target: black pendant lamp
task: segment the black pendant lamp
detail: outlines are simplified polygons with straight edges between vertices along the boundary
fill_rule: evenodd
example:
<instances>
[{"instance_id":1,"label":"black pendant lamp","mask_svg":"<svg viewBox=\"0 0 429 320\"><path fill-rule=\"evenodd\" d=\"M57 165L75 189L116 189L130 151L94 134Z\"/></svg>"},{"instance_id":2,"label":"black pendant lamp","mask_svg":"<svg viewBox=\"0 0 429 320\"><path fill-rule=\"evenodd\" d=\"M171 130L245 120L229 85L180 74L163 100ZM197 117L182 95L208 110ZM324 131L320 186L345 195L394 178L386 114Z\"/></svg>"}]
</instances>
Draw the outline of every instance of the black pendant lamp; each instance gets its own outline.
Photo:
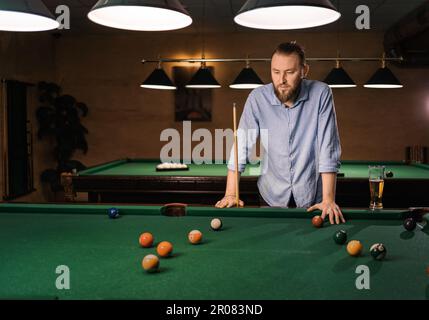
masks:
<instances>
[{"instance_id":1,"label":"black pendant lamp","mask_svg":"<svg viewBox=\"0 0 429 320\"><path fill-rule=\"evenodd\" d=\"M221 86L211 73L210 70L206 67L205 56L205 42L204 33L205 19L206 5L205 0L203 0L202 23L201 33L202 41L202 59L201 66L197 72L193 76L186 86L186 88L199 89L207 89L220 88Z\"/></svg>"},{"instance_id":2,"label":"black pendant lamp","mask_svg":"<svg viewBox=\"0 0 429 320\"><path fill-rule=\"evenodd\" d=\"M206 66L204 62L201 65L200 69L195 73L189 82L186 86L186 88L201 89L205 89L220 88L221 86L211 73L209 69Z\"/></svg>"},{"instance_id":3,"label":"black pendant lamp","mask_svg":"<svg viewBox=\"0 0 429 320\"><path fill-rule=\"evenodd\" d=\"M364 85L365 88L386 88L390 89L395 88L402 88L403 86L397 78L392 72L389 68L386 67L385 58L385 54L383 54L382 63L382 65L374 74Z\"/></svg>"},{"instance_id":4,"label":"black pendant lamp","mask_svg":"<svg viewBox=\"0 0 429 320\"><path fill-rule=\"evenodd\" d=\"M95 23L109 27L120 29L140 31L162 31L180 29L188 26L192 23L192 19L187 11L180 2L179 0L99 0L93 7L88 14L88 18Z\"/></svg>"},{"instance_id":5,"label":"black pendant lamp","mask_svg":"<svg viewBox=\"0 0 429 320\"><path fill-rule=\"evenodd\" d=\"M247 62L246 67L242 69L242 70L233 82L229 87L235 89L253 89L263 85L265 84L262 81L253 69L250 67L249 62Z\"/></svg>"},{"instance_id":6,"label":"black pendant lamp","mask_svg":"<svg viewBox=\"0 0 429 320\"><path fill-rule=\"evenodd\" d=\"M173 84L173 83L165 72L161 67L160 64L158 66L148 77L141 85L142 88L154 89L167 90L174 90L178 88Z\"/></svg>"},{"instance_id":7,"label":"black pendant lamp","mask_svg":"<svg viewBox=\"0 0 429 320\"><path fill-rule=\"evenodd\" d=\"M339 19L341 15L329 0L248 0L235 16L234 21L238 24L247 27L259 29L281 30L292 29L299 29L315 27L331 23Z\"/></svg>"},{"instance_id":8,"label":"black pendant lamp","mask_svg":"<svg viewBox=\"0 0 429 320\"><path fill-rule=\"evenodd\" d=\"M59 23L41 0L0 0L0 31L9 31L30 32L51 30L59 27Z\"/></svg>"},{"instance_id":9,"label":"black pendant lamp","mask_svg":"<svg viewBox=\"0 0 429 320\"><path fill-rule=\"evenodd\" d=\"M348 74L340 65L339 60L337 60L336 63L336 67L331 70L324 80L324 82L328 84L331 88L349 88L356 87L355 83Z\"/></svg>"}]
</instances>

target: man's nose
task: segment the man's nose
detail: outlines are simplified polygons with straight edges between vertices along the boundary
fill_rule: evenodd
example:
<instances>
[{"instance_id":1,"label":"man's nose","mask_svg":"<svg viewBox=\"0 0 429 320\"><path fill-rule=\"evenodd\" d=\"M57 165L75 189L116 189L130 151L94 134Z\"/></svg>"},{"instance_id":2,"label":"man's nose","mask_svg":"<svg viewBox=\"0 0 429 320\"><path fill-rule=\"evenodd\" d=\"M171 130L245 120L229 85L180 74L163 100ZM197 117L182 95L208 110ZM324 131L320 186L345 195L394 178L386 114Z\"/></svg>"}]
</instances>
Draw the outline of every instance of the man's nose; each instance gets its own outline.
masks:
<instances>
[{"instance_id":1,"label":"man's nose","mask_svg":"<svg viewBox=\"0 0 429 320\"><path fill-rule=\"evenodd\" d=\"M285 72L282 76L282 83L285 84L287 83L287 76Z\"/></svg>"}]
</instances>

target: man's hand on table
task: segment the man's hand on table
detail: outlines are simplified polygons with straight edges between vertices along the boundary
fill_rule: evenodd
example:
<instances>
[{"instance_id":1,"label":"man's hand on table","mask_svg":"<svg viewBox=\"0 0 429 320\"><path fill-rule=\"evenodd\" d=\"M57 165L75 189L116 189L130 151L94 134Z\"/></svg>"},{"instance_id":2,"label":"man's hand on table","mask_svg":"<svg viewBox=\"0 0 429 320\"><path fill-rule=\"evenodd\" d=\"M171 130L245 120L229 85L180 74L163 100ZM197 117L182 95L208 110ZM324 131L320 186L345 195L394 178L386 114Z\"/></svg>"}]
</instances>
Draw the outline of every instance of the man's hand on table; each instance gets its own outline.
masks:
<instances>
[{"instance_id":1,"label":"man's hand on table","mask_svg":"<svg viewBox=\"0 0 429 320\"><path fill-rule=\"evenodd\" d=\"M323 201L319 203L314 205L307 209L307 212L310 212L318 209L318 210L322 211L321 218L324 220L326 216L329 216L329 220L331 224L336 224L345 223L345 220L341 211L341 210L337 204L333 201Z\"/></svg>"},{"instance_id":2,"label":"man's hand on table","mask_svg":"<svg viewBox=\"0 0 429 320\"><path fill-rule=\"evenodd\" d=\"M234 195L226 195L219 201L215 204L215 207L219 208L223 208L227 207L228 208L236 206L237 202L236 201L236 196ZM243 207L244 206L244 202L241 200L239 200L239 207Z\"/></svg>"}]
</instances>

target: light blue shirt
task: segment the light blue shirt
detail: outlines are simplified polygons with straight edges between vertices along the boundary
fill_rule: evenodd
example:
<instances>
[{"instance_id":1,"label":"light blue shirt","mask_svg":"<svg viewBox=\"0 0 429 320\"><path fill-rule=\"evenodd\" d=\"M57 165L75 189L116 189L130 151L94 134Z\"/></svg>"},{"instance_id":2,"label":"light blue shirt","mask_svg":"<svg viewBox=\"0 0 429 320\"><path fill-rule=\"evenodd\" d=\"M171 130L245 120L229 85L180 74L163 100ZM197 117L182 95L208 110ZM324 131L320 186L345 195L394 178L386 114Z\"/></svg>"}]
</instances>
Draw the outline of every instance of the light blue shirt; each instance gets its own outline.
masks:
<instances>
[{"instance_id":1,"label":"light blue shirt","mask_svg":"<svg viewBox=\"0 0 429 320\"><path fill-rule=\"evenodd\" d=\"M341 147L331 88L322 82L303 79L298 97L291 108L285 107L275 95L272 83L254 89L250 94L246 102L238 127L238 155L239 171L243 172L246 165L250 160L252 151L259 136L261 145L261 174L258 180L259 193L270 206L276 206L287 207L292 193L298 207L307 207L322 201L322 179L320 173L329 172L337 173L340 166ZM228 169L235 170L233 147L228 164Z\"/></svg>"}]
</instances>

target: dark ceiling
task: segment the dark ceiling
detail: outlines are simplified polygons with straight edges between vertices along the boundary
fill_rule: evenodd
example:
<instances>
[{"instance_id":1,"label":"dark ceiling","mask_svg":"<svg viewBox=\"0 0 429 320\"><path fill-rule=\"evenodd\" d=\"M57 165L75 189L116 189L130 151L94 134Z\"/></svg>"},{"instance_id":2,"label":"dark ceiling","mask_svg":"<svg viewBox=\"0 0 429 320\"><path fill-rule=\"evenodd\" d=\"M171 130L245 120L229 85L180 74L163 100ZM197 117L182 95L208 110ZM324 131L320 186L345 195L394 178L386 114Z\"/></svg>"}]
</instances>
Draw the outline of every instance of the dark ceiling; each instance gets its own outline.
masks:
<instances>
[{"instance_id":1,"label":"dark ceiling","mask_svg":"<svg viewBox=\"0 0 429 320\"><path fill-rule=\"evenodd\" d=\"M371 27L370 31L383 32L402 17L409 12L428 0L333 0L332 3L338 8L342 15L338 22L325 26L302 30L300 31L311 32L344 32L357 31L355 24L355 20L358 15L354 12L358 5L366 5L369 7L371 16ZM201 33L204 25L204 33L226 33L251 31L258 32L265 32L261 30L251 29L239 26L233 22L233 17L239 10L246 0L181 0L181 2L188 11L193 19L192 25L184 29L172 31L178 33ZM55 15L55 8L60 5L66 5L70 8L71 18L71 26L70 30L63 30L62 33L93 34L126 33L136 33L133 31L117 30L97 25L91 22L86 16L90 9L98 1L94 0L42 0ZM205 1L205 15L203 15L203 6Z\"/></svg>"}]
</instances>

